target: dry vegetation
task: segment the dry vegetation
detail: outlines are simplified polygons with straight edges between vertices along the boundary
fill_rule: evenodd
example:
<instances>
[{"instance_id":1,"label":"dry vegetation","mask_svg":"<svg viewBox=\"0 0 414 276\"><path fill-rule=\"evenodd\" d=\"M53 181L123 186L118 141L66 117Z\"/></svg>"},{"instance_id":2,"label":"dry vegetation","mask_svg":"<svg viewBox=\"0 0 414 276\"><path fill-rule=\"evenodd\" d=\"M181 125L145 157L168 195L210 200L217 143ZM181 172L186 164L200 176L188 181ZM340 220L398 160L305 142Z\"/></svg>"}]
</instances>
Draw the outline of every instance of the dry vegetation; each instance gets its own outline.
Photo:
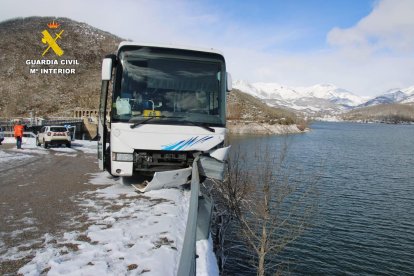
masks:
<instances>
[{"instance_id":1,"label":"dry vegetation","mask_svg":"<svg viewBox=\"0 0 414 276\"><path fill-rule=\"evenodd\" d=\"M228 95L227 100L228 102L227 117L229 120L233 120L258 121L263 123L276 124L292 124L300 121L296 114L285 109L279 108L271 107L267 105L260 100L252 96L238 90L234 89Z\"/></svg>"},{"instance_id":2,"label":"dry vegetation","mask_svg":"<svg viewBox=\"0 0 414 276\"><path fill-rule=\"evenodd\" d=\"M375 121L391 123L414 122L414 105L402 104L383 104L364 108L356 109L342 115L343 119L347 120L368 121Z\"/></svg>"},{"instance_id":3,"label":"dry vegetation","mask_svg":"<svg viewBox=\"0 0 414 276\"><path fill-rule=\"evenodd\" d=\"M246 259L253 259L252 263L248 261L244 265L256 270L257 275L278 275L284 272L285 266L277 257L286 247L290 243L299 237L312 223L315 218L318 204L318 193L316 187L319 177L316 175L307 177L298 172L296 167L293 171L288 161L288 144L285 140L280 146L270 145L259 146L255 151L255 155L248 159L238 152L229 163L228 176L223 183L215 183L215 199L216 203L214 239L216 247L216 254L219 260L220 269L224 268L227 256L225 252L230 249L225 247L226 233L232 223L236 222L238 226L238 236L250 250L252 256L246 256Z\"/></svg>"},{"instance_id":4,"label":"dry vegetation","mask_svg":"<svg viewBox=\"0 0 414 276\"><path fill-rule=\"evenodd\" d=\"M308 126L309 122L300 117L295 113L286 109L282 108L268 106L259 99L238 90L234 89L227 95L227 119L233 121L253 121L261 123L265 123L271 125L277 124L286 125L296 124L301 131L305 130Z\"/></svg>"}]
</instances>

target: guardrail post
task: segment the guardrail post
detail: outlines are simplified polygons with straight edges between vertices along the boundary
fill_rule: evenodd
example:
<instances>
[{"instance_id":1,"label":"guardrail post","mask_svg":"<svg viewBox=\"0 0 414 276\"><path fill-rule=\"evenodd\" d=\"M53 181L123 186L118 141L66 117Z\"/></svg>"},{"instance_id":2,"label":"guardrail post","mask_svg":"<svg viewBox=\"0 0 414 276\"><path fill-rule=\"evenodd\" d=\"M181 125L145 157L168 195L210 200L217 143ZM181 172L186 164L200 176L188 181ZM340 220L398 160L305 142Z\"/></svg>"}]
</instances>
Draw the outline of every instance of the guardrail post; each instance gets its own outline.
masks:
<instances>
[{"instance_id":1,"label":"guardrail post","mask_svg":"<svg viewBox=\"0 0 414 276\"><path fill-rule=\"evenodd\" d=\"M198 206L198 202L200 187L199 175L198 168L198 164L199 156L197 155L194 160L192 166L191 189L191 193L190 200L188 217L186 227L185 235L178 268L177 273L178 276L191 276L196 274L196 240L197 222Z\"/></svg>"}]
</instances>

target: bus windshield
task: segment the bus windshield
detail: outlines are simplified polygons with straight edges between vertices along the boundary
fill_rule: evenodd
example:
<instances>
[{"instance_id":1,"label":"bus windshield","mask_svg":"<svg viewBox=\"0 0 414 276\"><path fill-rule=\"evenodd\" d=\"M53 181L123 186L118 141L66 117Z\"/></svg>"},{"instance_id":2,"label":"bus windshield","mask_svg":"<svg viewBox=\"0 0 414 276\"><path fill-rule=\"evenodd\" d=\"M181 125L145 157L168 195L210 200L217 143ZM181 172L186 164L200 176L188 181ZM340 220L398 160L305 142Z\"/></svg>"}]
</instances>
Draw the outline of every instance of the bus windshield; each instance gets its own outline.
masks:
<instances>
[{"instance_id":1,"label":"bus windshield","mask_svg":"<svg viewBox=\"0 0 414 276\"><path fill-rule=\"evenodd\" d=\"M173 49L132 46L127 46L120 49L118 57L119 58L113 92L112 117L112 122L130 122L134 123L145 122L153 124L192 124L196 123L214 126L225 126L225 85L224 81L225 71L224 59L220 54Z\"/></svg>"}]
</instances>

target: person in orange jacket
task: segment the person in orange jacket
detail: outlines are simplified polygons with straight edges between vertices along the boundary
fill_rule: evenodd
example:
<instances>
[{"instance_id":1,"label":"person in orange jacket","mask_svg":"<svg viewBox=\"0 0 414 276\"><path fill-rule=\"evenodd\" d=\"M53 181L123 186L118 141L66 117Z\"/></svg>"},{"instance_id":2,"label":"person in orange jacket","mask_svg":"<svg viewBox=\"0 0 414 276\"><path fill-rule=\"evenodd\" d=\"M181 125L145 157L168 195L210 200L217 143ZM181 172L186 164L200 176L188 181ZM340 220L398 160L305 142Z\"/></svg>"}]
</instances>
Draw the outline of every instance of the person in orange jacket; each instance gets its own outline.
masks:
<instances>
[{"instance_id":1,"label":"person in orange jacket","mask_svg":"<svg viewBox=\"0 0 414 276\"><path fill-rule=\"evenodd\" d=\"M24 126L20 124L22 123L19 120L16 125L14 127L14 136L16 140L17 148L17 149L21 149L22 139L24 131Z\"/></svg>"}]
</instances>

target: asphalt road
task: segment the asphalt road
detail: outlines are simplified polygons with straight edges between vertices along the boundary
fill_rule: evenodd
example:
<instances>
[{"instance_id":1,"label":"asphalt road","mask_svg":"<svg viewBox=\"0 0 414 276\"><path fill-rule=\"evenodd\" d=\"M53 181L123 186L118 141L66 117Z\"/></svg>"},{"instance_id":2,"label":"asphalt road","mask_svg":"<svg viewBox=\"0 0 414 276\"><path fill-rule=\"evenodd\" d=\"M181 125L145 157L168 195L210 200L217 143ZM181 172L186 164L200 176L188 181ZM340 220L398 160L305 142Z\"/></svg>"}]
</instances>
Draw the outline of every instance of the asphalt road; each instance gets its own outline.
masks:
<instances>
[{"instance_id":1,"label":"asphalt road","mask_svg":"<svg viewBox=\"0 0 414 276\"><path fill-rule=\"evenodd\" d=\"M40 247L44 241L46 233L57 235L80 226L82 218L82 212L78 205L76 200L82 192L96 190L97 186L88 184L88 174L98 172L95 154L87 154L79 150L69 154L64 154L51 150L42 154L31 151L20 151L12 150L12 145L0 145L0 149L8 154L26 153L32 157L5 164L0 167L0 275L15 275L18 269L34 257L30 254L30 249ZM11 261L11 255L21 257Z\"/></svg>"}]
</instances>

